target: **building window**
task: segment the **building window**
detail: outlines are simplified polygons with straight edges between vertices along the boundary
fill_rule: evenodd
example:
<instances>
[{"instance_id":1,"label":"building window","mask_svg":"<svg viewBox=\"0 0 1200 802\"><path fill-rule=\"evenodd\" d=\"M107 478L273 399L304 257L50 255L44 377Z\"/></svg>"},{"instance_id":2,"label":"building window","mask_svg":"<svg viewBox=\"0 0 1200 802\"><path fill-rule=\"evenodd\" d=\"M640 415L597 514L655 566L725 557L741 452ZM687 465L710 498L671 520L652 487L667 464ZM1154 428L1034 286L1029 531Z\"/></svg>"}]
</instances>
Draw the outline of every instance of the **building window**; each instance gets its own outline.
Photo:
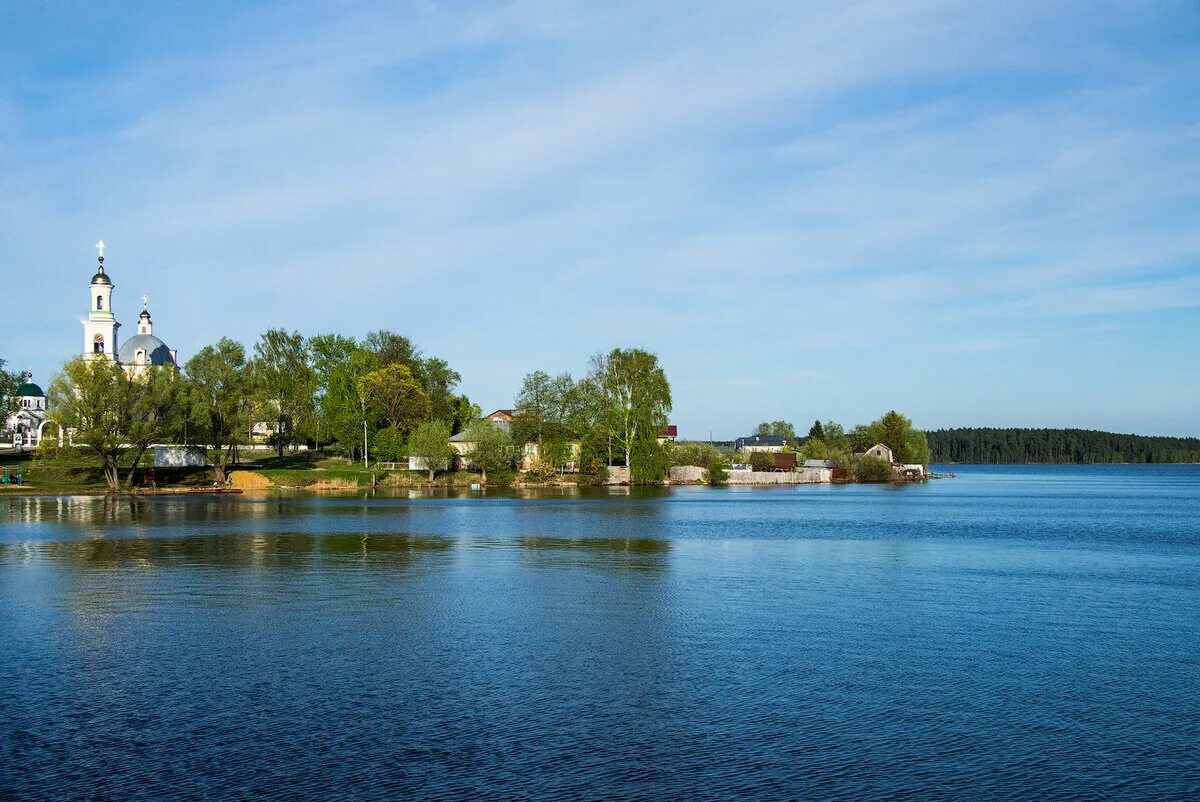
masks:
<instances>
[{"instance_id":1,"label":"building window","mask_svg":"<svg viewBox=\"0 0 1200 802\"><path fill-rule=\"evenodd\" d=\"M99 312L103 310L103 296L98 295L96 299L96 308Z\"/></svg>"},{"instance_id":2,"label":"building window","mask_svg":"<svg viewBox=\"0 0 1200 802\"><path fill-rule=\"evenodd\" d=\"M103 338L99 335L97 335L94 340L93 345L93 352L96 354L104 354L104 345Z\"/></svg>"}]
</instances>

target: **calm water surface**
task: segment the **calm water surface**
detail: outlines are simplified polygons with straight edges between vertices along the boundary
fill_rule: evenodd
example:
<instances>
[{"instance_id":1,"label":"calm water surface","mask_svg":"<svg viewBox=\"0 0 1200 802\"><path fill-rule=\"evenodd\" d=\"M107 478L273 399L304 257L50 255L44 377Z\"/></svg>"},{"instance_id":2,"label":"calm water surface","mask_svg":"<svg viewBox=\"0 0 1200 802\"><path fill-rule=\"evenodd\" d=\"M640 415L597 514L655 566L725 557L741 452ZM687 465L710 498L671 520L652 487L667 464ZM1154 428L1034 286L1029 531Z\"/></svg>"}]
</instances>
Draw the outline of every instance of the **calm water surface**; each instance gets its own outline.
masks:
<instances>
[{"instance_id":1,"label":"calm water surface","mask_svg":"<svg viewBox=\"0 0 1200 802\"><path fill-rule=\"evenodd\" d=\"M855 486L427 497L0 498L0 799L376 799L385 798L569 799L808 798L1179 799L1200 797L1200 466L960 468L958 479L897 488Z\"/></svg>"}]
</instances>

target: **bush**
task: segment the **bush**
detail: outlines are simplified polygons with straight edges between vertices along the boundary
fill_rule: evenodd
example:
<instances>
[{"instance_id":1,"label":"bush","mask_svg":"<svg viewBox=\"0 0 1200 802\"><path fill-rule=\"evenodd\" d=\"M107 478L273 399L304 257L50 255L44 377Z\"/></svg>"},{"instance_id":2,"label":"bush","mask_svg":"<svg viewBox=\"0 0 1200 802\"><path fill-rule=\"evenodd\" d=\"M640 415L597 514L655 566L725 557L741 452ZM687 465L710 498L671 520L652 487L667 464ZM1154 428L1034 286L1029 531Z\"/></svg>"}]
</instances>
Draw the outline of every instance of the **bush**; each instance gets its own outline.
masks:
<instances>
[{"instance_id":1,"label":"bush","mask_svg":"<svg viewBox=\"0 0 1200 802\"><path fill-rule=\"evenodd\" d=\"M543 459L539 457L532 460L526 474L527 480L538 483L545 483L553 481L558 475L558 470L553 461Z\"/></svg>"},{"instance_id":2,"label":"bush","mask_svg":"<svg viewBox=\"0 0 1200 802\"><path fill-rule=\"evenodd\" d=\"M717 449L709 443L697 442L675 443L672 453L672 466L684 466L707 467L712 459L719 456Z\"/></svg>"},{"instance_id":3,"label":"bush","mask_svg":"<svg viewBox=\"0 0 1200 802\"><path fill-rule=\"evenodd\" d=\"M749 456L749 460L752 470L757 471L769 471L774 469L774 457L772 453L759 451L754 451Z\"/></svg>"},{"instance_id":4,"label":"bush","mask_svg":"<svg viewBox=\"0 0 1200 802\"><path fill-rule=\"evenodd\" d=\"M883 459L867 456L863 456L854 459L851 464L851 477L854 482L873 483L890 482L895 480L895 475L891 464Z\"/></svg>"},{"instance_id":5,"label":"bush","mask_svg":"<svg viewBox=\"0 0 1200 802\"><path fill-rule=\"evenodd\" d=\"M582 464L579 472L576 478L578 486L598 486L602 485L607 481L608 475L608 468L605 462L601 459L597 457L593 457Z\"/></svg>"},{"instance_id":6,"label":"bush","mask_svg":"<svg viewBox=\"0 0 1200 802\"><path fill-rule=\"evenodd\" d=\"M406 445L404 436L395 428L389 427L379 431L375 435L373 445L373 454L377 461L396 461L405 455Z\"/></svg>"},{"instance_id":7,"label":"bush","mask_svg":"<svg viewBox=\"0 0 1200 802\"><path fill-rule=\"evenodd\" d=\"M706 480L709 485L717 486L727 484L729 476L727 466L725 460L719 455L714 453L704 467L706 470Z\"/></svg>"}]
</instances>

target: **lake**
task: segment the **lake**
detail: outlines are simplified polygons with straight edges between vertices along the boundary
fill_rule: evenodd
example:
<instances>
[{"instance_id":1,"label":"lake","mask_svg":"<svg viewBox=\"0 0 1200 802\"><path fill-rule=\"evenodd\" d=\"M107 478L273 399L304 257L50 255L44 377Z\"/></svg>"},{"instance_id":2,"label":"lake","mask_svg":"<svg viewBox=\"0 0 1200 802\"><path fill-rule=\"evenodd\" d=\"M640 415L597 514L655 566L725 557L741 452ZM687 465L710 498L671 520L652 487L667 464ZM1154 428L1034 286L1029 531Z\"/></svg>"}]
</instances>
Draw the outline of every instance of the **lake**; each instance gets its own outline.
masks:
<instances>
[{"instance_id":1,"label":"lake","mask_svg":"<svg viewBox=\"0 0 1200 802\"><path fill-rule=\"evenodd\" d=\"M1200 466L956 466L957 478L917 485L503 493L120 498L0 496L0 799L666 799L1197 798L1200 783Z\"/></svg>"}]
</instances>

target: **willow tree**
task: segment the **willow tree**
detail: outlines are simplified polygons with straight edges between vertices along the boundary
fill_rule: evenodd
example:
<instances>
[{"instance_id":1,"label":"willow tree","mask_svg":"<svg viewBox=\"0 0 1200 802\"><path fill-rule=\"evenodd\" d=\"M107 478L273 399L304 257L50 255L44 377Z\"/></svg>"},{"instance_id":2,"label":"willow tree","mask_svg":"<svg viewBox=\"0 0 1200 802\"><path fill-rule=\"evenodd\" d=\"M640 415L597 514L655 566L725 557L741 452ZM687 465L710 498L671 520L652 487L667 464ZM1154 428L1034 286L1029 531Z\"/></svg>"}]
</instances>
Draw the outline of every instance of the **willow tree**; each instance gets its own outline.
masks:
<instances>
[{"instance_id":1,"label":"willow tree","mask_svg":"<svg viewBox=\"0 0 1200 802\"><path fill-rule=\"evenodd\" d=\"M179 385L171 368L150 367L140 376L131 379L120 366L106 360L87 361L77 358L67 363L51 384L50 397L58 424L71 431L73 444L92 451L100 460L106 481L112 490L121 490L120 469L124 461L129 463L126 487L131 486L141 460L151 443L173 437L178 427Z\"/></svg>"}]
</instances>

